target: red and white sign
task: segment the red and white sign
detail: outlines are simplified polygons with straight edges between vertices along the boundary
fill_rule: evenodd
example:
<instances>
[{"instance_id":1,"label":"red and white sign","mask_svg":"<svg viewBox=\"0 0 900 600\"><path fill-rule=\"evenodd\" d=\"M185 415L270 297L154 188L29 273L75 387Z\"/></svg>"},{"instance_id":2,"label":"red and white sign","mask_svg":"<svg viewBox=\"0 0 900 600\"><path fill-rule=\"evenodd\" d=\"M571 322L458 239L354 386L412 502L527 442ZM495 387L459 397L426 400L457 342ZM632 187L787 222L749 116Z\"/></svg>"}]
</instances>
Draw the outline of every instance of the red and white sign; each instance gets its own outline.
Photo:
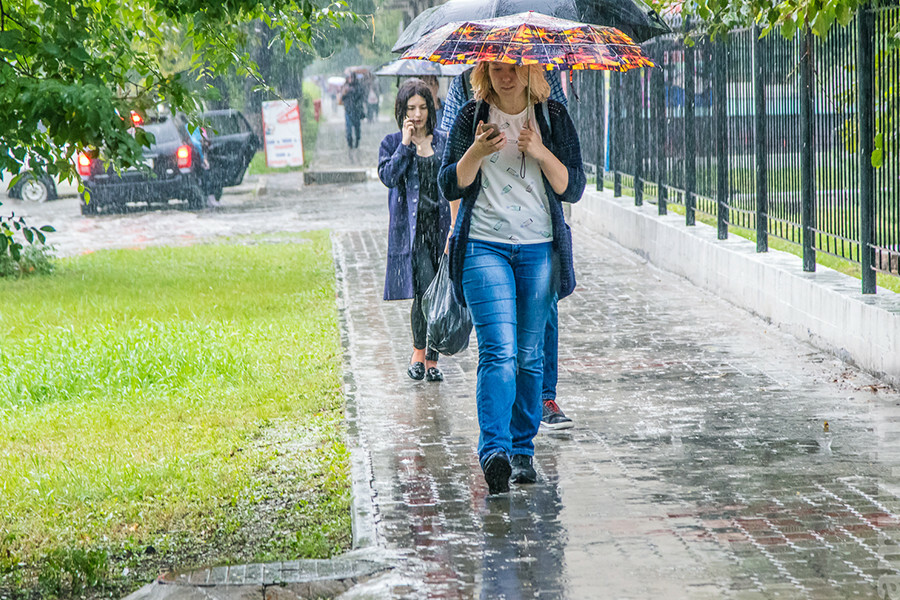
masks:
<instances>
[{"instance_id":1,"label":"red and white sign","mask_svg":"<svg viewBox=\"0 0 900 600\"><path fill-rule=\"evenodd\" d=\"M267 167L273 168L303 165L303 156L301 126L298 100L277 100L262 103L262 114L266 160Z\"/></svg>"}]
</instances>

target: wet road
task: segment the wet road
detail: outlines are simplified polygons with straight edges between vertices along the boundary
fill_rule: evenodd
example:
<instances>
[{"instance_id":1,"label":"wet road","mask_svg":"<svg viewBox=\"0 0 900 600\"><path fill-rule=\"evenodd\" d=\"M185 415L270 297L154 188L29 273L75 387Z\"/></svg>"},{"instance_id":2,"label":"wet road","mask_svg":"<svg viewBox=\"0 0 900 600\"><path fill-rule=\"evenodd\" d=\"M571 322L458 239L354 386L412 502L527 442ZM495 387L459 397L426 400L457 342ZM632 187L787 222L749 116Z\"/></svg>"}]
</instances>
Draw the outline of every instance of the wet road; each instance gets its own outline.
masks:
<instances>
[{"instance_id":1,"label":"wet road","mask_svg":"<svg viewBox=\"0 0 900 600\"><path fill-rule=\"evenodd\" d=\"M570 433L539 434L535 456L540 482L488 500L474 451L478 433L474 410L475 352L441 360L446 380L439 384L409 381L404 371L411 349L408 321L409 302L381 302L386 248L386 193L379 183L302 188L296 174L266 177L264 194L256 195L251 185L225 196L225 208L200 212L158 211L82 219L74 201L64 200L30 208L36 222L51 222L61 230L52 238L64 255L104 248L205 242L221 235L288 232L327 227L333 230L347 355L349 441L361 463L362 506L372 509L371 530L375 541L398 566L391 573L353 588L344 598L736 598L900 598L900 394L673 276L653 270L633 255L583 229L575 229L576 267L580 284L574 295L560 303L560 405L577 423Z\"/></svg>"}]
</instances>

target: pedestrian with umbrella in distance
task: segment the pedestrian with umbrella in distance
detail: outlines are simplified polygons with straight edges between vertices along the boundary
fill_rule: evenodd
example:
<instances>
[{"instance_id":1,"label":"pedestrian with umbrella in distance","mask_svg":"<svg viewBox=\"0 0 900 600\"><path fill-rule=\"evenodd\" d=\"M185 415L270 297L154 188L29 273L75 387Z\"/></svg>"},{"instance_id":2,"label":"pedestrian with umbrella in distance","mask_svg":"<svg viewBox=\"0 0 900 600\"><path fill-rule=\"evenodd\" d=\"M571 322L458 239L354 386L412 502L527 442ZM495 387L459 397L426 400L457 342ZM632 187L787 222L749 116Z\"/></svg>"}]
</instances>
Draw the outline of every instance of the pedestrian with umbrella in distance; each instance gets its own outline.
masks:
<instances>
[{"instance_id":1,"label":"pedestrian with umbrella in distance","mask_svg":"<svg viewBox=\"0 0 900 600\"><path fill-rule=\"evenodd\" d=\"M552 100L541 69L590 65L619 69L653 65L624 34L529 12L521 15L446 25L411 47L403 56L442 62L474 62L472 81L476 100L465 104L451 129L439 176L440 187L450 202L454 227L450 242L450 272L458 298L470 308L477 334L479 353L476 388L476 401L480 430L478 456L490 494L507 493L510 483L525 484L536 482L533 439L540 425L544 332L554 295L564 299L576 287L570 235L561 202L578 202L585 188L585 178L577 130L563 105Z\"/></svg>"}]
</instances>

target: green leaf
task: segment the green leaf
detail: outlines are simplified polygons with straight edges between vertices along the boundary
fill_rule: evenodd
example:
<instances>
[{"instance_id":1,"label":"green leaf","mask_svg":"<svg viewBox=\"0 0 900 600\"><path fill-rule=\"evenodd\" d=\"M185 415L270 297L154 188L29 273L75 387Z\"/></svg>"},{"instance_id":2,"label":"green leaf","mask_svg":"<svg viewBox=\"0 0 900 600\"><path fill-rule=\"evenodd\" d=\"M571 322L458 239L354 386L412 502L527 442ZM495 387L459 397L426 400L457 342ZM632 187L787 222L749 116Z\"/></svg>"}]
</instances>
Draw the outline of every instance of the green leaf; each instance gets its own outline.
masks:
<instances>
[{"instance_id":1,"label":"green leaf","mask_svg":"<svg viewBox=\"0 0 900 600\"><path fill-rule=\"evenodd\" d=\"M782 23L781 30L782 36L788 39L792 39L797 31L797 24L793 20L789 19Z\"/></svg>"},{"instance_id":2,"label":"green leaf","mask_svg":"<svg viewBox=\"0 0 900 600\"><path fill-rule=\"evenodd\" d=\"M853 17L853 12L848 4L841 2L837 5L835 12L836 18L838 22L841 26L847 26L851 21Z\"/></svg>"},{"instance_id":3,"label":"green leaf","mask_svg":"<svg viewBox=\"0 0 900 600\"><path fill-rule=\"evenodd\" d=\"M880 168L883 166L884 150L884 135L880 133L875 137L874 149L871 155L870 161L873 168Z\"/></svg>"},{"instance_id":4,"label":"green leaf","mask_svg":"<svg viewBox=\"0 0 900 600\"><path fill-rule=\"evenodd\" d=\"M54 227L49 225L44 225L39 228L40 231L47 232L54 232L56 231Z\"/></svg>"},{"instance_id":5,"label":"green leaf","mask_svg":"<svg viewBox=\"0 0 900 600\"><path fill-rule=\"evenodd\" d=\"M32 230L28 228L24 228L26 229L23 229L23 233L26 240L29 244L33 244L34 238L34 234Z\"/></svg>"}]
</instances>

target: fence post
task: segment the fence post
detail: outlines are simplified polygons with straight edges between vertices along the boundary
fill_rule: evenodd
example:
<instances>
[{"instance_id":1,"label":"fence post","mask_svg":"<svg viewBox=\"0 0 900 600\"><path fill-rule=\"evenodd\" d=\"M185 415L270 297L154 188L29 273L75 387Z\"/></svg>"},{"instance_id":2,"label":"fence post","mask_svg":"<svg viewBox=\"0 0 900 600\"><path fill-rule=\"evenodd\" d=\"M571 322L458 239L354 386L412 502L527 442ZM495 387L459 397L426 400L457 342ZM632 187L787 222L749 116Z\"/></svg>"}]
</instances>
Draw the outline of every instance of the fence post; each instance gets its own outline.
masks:
<instances>
[{"instance_id":1,"label":"fence post","mask_svg":"<svg viewBox=\"0 0 900 600\"><path fill-rule=\"evenodd\" d=\"M727 139L728 135L727 74L727 54L729 47L729 38L726 32L722 37L713 47L713 54L715 63L716 125L716 162L717 184L716 190L717 200L717 238L723 240L728 238L729 203L729 161Z\"/></svg>"},{"instance_id":2,"label":"fence post","mask_svg":"<svg viewBox=\"0 0 900 600\"><path fill-rule=\"evenodd\" d=\"M876 294L876 273L874 269L874 175L871 159L874 146L874 15L864 4L858 12L858 49L857 82L858 97L859 165L860 228L859 251L863 294Z\"/></svg>"},{"instance_id":3,"label":"fence post","mask_svg":"<svg viewBox=\"0 0 900 600\"><path fill-rule=\"evenodd\" d=\"M642 94L643 68L629 73L633 80L632 87L632 105L634 109L633 128L634 163L633 168L634 193L635 205L640 207L643 203L643 141L644 136L643 121L643 114L644 110Z\"/></svg>"},{"instance_id":4,"label":"fence post","mask_svg":"<svg viewBox=\"0 0 900 600\"><path fill-rule=\"evenodd\" d=\"M812 70L813 66L812 47L813 42L811 29L807 26L803 30L800 72L801 149L801 223L803 247L803 271L814 272L816 268L816 255L814 242L816 218L815 214L814 157L813 134L814 130L813 93Z\"/></svg>"},{"instance_id":5,"label":"fence post","mask_svg":"<svg viewBox=\"0 0 900 600\"><path fill-rule=\"evenodd\" d=\"M625 105L622 99L622 73L612 76L611 81L615 81L615 85L611 86L610 103L610 112L612 132L611 142L612 146L611 156L612 160L612 167L614 175L614 197L622 197L621 165L621 157L622 153L621 146L621 123L623 116L621 112Z\"/></svg>"},{"instance_id":6,"label":"fence post","mask_svg":"<svg viewBox=\"0 0 900 600\"><path fill-rule=\"evenodd\" d=\"M596 140L596 190L601 191L604 187L603 175L604 171L606 150L605 145L605 109L604 78L602 72L596 72L593 78L595 82L595 114L597 115Z\"/></svg>"},{"instance_id":7,"label":"fence post","mask_svg":"<svg viewBox=\"0 0 900 600\"><path fill-rule=\"evenodd\" d=\"M768 155L766 102L764 77L767 57L765 53L765 46L759 36L761 32L759 26L755 26L751 32L754 37L753 46L753 67L755 106L755 126L754 130L755 142L756 184L756 218L757 252L768 252L768 185L767 161Z\"/></svg>"},{"instance_id":8,"label":"fence post","mask_svg":"<svg viewBox=\"0 0 900 600\"><path fill-rule=\"evenodd\" d=\"M684 44L684 54L683 58L684 68L684 143L685 155L684 159L685 203L685 221L687 226L695 226L696 186L696 158L695 135L695 64L694 47ZM685 36L689 31L689 20L685 18Z\"/></svg>"},{"instance_id":9,"label":"fence post","mask_svg":"<svg viewBox=\"0 0 900 600\"><path fill-rule=\"evenodd\" d=\"M651 78L656 83L653 94L657 120L656 121L656 167L658 195L657 199L658 207L658 214L663 215L667 214L667 199L666 174L667 160L665 152L667 143L667 133L665 76L662 66L659 65L651 71ZM664 49L658 53L660 57L664 56ZM659 60L664 61L664 57Z\"/></svg>"}]
</instances>

